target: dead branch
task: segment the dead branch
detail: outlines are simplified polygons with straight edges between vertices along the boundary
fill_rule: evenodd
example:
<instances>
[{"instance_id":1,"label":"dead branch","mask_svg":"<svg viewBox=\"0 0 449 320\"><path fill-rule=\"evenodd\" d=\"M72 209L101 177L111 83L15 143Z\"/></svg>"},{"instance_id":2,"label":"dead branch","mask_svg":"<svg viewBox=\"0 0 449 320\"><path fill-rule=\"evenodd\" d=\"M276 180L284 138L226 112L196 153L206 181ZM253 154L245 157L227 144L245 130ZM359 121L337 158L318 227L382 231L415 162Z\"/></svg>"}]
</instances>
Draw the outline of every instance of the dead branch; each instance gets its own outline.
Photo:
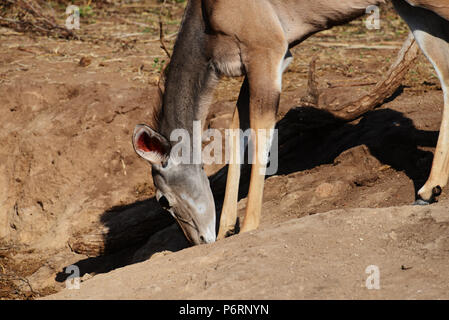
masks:
<instances>
[{"instance_id":1,"label":"dead branch","mask_svg":"<svg viewBox=\"0 0 449 320\"><path fill-rule=\"evenodd\" d=\"M419 52L419 48L414 39L413 35L410 33L403 45L395 61L381 81L369 92L361 97L347 103L341 104L337 103L323 104L324 91L318 89L318 83L315 76L316 62L316 58L312 59L309 69L309 76L307 96L301 99L305 106L312 106L329 112L339 119L346 121L352 121L360 117L365 113L374 109L393 94L401 84L408 71L418 56Z\"/></svg>"},{"instance_id":2,"label":"dead branch","mask_svg":"<svg viewBox=\"0 0 449 320\"><path fill-rule=\"evenodd\" d=\"M328 88L352 87L364 86L375 85L379 82L376 81L367 79L367 76L365 76L360 78L351 80L330 81L327 81L327 84Z\"/></svg>"},{"instance_id":3,"label":"dead branch","mask_svg":"<svg viewBox=\"0 0 449 320\"><path fill-rule=\"evenodd\" d=\"M7 274L3 273L1 274L0 275L0 280L15 281L19 281L23 282L28 286L31 293L33 294L37 294L33 289L30 282L27 278L19 276L13 273L11 274Z\"/></svg>"},{"instance_id":4,"label":"dead branch","mask_svg":"<svg viewBox=\"0 0 449 320\"><path fill-rule=\"evenodd\" d=\"M315 72L316 70L316 61L318 60L318 56L314 56L311 61L309 66L308 81L308 87L307 94L306 96L302 98L302 102L307 106L317 106L319 103L319 96L318 83L316 80Z\"/></svg>"},{"instance_id":5,"label":"dead branch","mask_svg":"<svg viewBox=\"0 0 449 320\"><path fill-rule=\"evenodd\" d=\"M114 18L123 23L130 25L135 25L141 27L147 28L151 28L152 26L148 24L143 23L134 21L131 21L127 19L118 16Z\"/></svg>"},{"instance_id":6,"label":"dead branch","mask_svg":"<svg viewBox=\"0 0 449 320\"><path fill-rule=\"evenodd\" d=\"M171 55L165 43L165 35L162 18L162 13L166 3L166 0L164 0L160 9L159 14L159 40L161 45L161 49L163 49L166 54L168 58L168 61L163 65L158 82L159 93L160 103L162 106L162 101L165 90L165 86L166 74L168 70L168 66L170 62L171 56Z\"/></svg>"},{"instance_id":7,"label":"dead branch","mask_svg":"<svg viewBox=\"0 0 449 320\"><path fill-rule=\"evenodd\" d=\"M2 5L6 12L13 13L13 17L0 17L0 25L11 28L17 31L22 32L30 31L33 32L46 35L57 35L55 36L69 39L76 38L76 36L73 31L68 29L64 26L58 25L54 17L44 14L39 4L33 0L5 0L5 4Z\"/></svg>"},{"instance_id":8,"label":"dead branch","mask_svg":"<svg viewBox=\"0 0 449 320\"><path fill-rule=\"evenodd\" d=\"M167 0L164 0L162 4L160 9L158 18L159 22L159 36L161 47L164 51L168 57L170 59L171 59L171 55L167 48L165 44L164 33L162 18L162 13L165 7L166 1Z\"/></svg>"},{"instance_id":9,"label":"dead branch","mask_svg":"<svg viewBox=\"0 0 449 320\"><path fill-rule=\"evenodd\" d=\"M321 41L319 42L313 43L314 45L327 48L333 48L337 47L345 49L365 49L384 50L395 50L400 49L400 45L368 45L362 43L358 44L350 43L328 42L325 42Z\"/></svg>"}]
</instances>

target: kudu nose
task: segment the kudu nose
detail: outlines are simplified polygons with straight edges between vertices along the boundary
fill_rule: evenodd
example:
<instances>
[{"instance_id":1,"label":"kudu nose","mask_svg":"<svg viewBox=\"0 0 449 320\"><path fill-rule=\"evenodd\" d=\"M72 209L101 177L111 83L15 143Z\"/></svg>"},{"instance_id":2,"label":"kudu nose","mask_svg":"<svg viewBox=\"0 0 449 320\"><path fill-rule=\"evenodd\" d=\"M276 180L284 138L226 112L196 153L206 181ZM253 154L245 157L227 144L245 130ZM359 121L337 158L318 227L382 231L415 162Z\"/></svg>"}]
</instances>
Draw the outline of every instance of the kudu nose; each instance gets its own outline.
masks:
<instances>
[{"instance_id":1,"label":"kudu nose","mask_svg":"<svg viewBox=\"0 0 449 320\"><path fill-rule=\"evenodd\" d=\"M199 239L200 239L201 244L205 244L214 243L216 241L216 237L215 232L210 232L210 231L206 233L200 235Z\"/></svg>"}]
</instances>

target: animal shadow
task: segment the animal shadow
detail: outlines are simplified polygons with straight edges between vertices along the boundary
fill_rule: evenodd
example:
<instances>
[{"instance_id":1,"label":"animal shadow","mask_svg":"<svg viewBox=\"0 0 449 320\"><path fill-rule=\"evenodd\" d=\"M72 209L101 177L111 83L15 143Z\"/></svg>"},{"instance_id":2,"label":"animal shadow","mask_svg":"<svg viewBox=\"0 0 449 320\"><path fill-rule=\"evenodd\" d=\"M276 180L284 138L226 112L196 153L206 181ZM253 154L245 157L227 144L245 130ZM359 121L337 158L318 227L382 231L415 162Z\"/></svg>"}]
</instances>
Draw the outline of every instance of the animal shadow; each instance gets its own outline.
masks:
<instances>
[{"instance_id":1,"label":"animal shadow","mask_svg":"<svg viewBox=\"0 0 449 320\"><path fill-rule=\"evenodd\" d=\"M330 164L344 151L359 145L366 145L370 151L379 161L405 173L414 183L415 191L419 189L428 177L434 155L428 151L421 150L420 147L435 147L439 132L418 130L414 125L412 120L406 117L402 113L389 109L380 109L366 113L360 120L349 123L340 121L328 112L308 107L297 107L292 109L277 123L278 139L278 176L313 168L323 164ZM89 273L102 273L147 259L154 253L166 250L177 251L189 246L176 222L168 213L161 209L155 198L108 210L104 213L101 220L110 229L105 240L104 255L87 258L76 263L80 270L80 276ZM216 204L217 220L217 229L224 197L226 183L227 165L209 178ZM240 183L239 198L247 197L250 175L250 165L243 165ZM56 280L62 282L69 276L64 270L57 275ZM146 218L150 215L159 217L150 221ZM118 219L116 215L122 215L124 219ZM148 240L154 238L153 242Z\"/></svg>"}]
</instances>

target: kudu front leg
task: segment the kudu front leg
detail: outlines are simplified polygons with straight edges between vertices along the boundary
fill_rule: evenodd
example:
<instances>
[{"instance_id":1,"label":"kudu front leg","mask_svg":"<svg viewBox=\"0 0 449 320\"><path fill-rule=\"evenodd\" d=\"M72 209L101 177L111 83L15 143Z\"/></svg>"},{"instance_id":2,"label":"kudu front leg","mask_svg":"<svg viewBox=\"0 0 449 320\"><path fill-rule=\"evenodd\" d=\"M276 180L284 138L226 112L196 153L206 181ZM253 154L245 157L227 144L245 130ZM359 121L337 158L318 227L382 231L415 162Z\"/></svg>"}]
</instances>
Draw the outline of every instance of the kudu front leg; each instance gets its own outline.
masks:
<instances>
[{"instance_id":1,"label":"kudu front leg","mask_svg":"<svg viewBox=\"0 0 449 320\"><path fill-rule=\"evenodd\" d=\"M242 85L237 104L237 106L234 112L228 138L230 156L229 161L225 196L221 214L219 230L217 238L219 240L224 238L234 231L237 217L237 207L239 188L239 184L241 169L243 162L245 148L242 144L243 132L248 129L249 125L248 110L249 112L249 88L248 79L246 76Z\"/></svg>"},{"instance_id":2,"label":"kudu front leg","mask_svg":"<svg viewBox=\"0 0 449 320\"><path fill-rule=\"evenodd\" d=\"M237 108L235 109L231 125L231 134L229 138L230 164L229 162L226 187L226 191L221 215L219 232L217 238L219 240L234 232L237 217L237 208L241 167L244 163L244 158L246 147L243 138L249 138L246 131L250 126L249 112L250 108L250 93L248 75L243 82L237 103ZM289 50L283 60L281 73L284 72L293 59L291 52ZM271 133L269 132L268 142L271 142ZM279 85L278 78L275 87ZM277 88L274 88L275 92L277 92ZM275 104L277 109L277 104L275 99ZM277 77L281 75L276 74Z\"/></svg>"},{"instance_id":3,"label":"kudu front leg","mask_svg":"<svg viewBox=\"0 0 449 320\"><path fill-rule=\"evenodd\" d=\"M262 206L264 183L269 151L271 146L279 103L281 88L282 74L284 67L284 60L285 52L273 50L269 53L258 55L256 59L251 61L249 65L248 75L250 88L250 108L249 113L251 132L251 141L249 148L252 163L250 183L245 217L241 228L241 232L246 232L258 228L260 221Z\"/></svg>"}]
</instances>

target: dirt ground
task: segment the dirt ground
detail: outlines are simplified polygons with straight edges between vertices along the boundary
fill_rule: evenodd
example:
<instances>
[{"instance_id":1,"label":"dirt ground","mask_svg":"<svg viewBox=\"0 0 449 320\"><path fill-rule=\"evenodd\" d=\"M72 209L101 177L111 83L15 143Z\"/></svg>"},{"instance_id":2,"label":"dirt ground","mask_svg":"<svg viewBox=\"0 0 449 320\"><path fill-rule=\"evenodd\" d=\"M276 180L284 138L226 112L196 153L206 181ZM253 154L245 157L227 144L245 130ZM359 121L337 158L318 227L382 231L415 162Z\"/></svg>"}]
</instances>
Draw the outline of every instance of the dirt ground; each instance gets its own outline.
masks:
<instances>
[{"instance_id":1,"label":"dirt ground","mask_svg":"<svg viewBox=\"0 0 449 320\"><path fill-rule=\"evenodd\" d=\"M157 81L166 56L159 44L158 17L161 5L155 0L96 6L79 0L84 12L81 18L80 40L65 40L0 28L0 277L0 299L32 299L58 292L65 287L66 267L75 264L81 268L82 290L62 291L56 298L441 298L447 298L448 196L444 190L439 203L428 207L409 207L429 173L438 134L443 103L442 92L434 70L422 54L394 96L378 108L356 121L344 124L331 123L317 110L301 107L300 98L306 93L309 62L318 55L317 74L321 88L334 87L336 99L361 94L372 87L388 69L409 31L389 5L381 8L381 30L367 30L363 19L317 34L292 50L295 60L284 75L279 121L279 173L266 179L261 229L253 233L234 236L211 245L190 248L175 224L167 226L133 246L98 256L79 254L70 246L69 239L76 234L88 234L101 224L105 215L141 205L156 206L150 168L135 155L130 140L135 124L150 121L157 99ZM210 128L225 129L229 124L242 79L223 79L217 88L208 118ZM185 3L181 1L169 1L163 15L168 48L172 48ZM364 287L365 267L378 264L382 279L382 290L368 290ZM65 7L49 2L47 10L53 10L60 21L64 21ZM240 217L244 210L248 175L243 172ZM212 180L224 172L222 166L205 167ZM223 196L223 184L215 183L213 192L218 202ZM125 280L129 290L115 290ZM362 79L371 85L351 86Z\"/></svg>"},{"instance_id":2,"label":"dirt ground","mask_svg":"<svg viewBox=\"0 0 449 320\"><path fill-rule=\"evenodd\" d=\"M46 299L260 299L449 299L449 289L447 264L449 259L447 253L449 225L448 200L425 209L414 206L374 209L340 209L264 227L257 231L238 235L213 244L189 248L176 253L163 252L155 255L149 260L94 277L80 284L80 289L66 289ZM378 287L372 288L375 282L367 281L372 271L368 268L377 268L379 277Z\"/></svg>"}]
</instances>

